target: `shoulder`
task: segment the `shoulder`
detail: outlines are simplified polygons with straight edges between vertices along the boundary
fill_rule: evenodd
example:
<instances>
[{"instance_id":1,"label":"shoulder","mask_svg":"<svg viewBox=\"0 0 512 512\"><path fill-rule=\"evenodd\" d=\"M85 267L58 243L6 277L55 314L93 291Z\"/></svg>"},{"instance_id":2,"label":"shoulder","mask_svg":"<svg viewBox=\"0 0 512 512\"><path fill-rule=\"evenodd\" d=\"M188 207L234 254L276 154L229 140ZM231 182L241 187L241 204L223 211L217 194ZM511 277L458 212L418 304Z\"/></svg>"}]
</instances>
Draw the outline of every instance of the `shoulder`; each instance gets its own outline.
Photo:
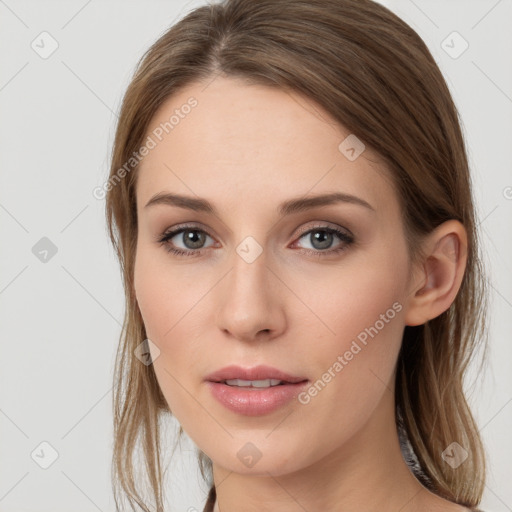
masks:
<instances>
[{"instance_id":1,"label":"shoulder","mask_svg":"<svg viewBox=\"0 0 512 512\"><path fill-rule=\"evenodd\" d=\"M460 505L454 504L452 503L450 508L446 508L446 512L485 512L485 511L479 508L471 508Z\"/></svg>"},{"instance_id":2,"label":"shoulder","mask_svg":"<svg viewBox=\"0 0 512 512\"><path fill-rule=\"evenodd\" d=\"M485 512L481 509L476 507L473 508L458 504L437 495L427 490L427 492L423 494L423 498L419 507L422 510L426 510L430 512Z\"/></svg>"}]
</instances>

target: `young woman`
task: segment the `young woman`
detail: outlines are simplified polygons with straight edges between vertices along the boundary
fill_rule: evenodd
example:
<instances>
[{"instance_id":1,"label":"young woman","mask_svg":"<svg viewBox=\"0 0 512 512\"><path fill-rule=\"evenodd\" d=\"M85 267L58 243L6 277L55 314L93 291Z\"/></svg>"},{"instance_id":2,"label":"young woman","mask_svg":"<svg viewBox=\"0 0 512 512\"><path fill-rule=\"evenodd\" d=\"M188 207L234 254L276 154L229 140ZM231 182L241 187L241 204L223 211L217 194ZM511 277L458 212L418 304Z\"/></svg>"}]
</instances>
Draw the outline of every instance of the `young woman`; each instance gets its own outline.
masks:
<instances>
[{"instance_id":1,"label":"young woman","mask_svg":"<svg viewBox=\"0 0 512 512\"><path fill-rule=\"evenodd\" d=\"M125 495L133 509L164 511L160 424L173 414L198 448L201 471L211 488L204 511L458 511L477 510L485 483L485 458L479 433L463 392L466 365L485 338L486 286L479 252L468 163L456 109L438 66L420 37L387 8L368 0L229 0L195 9L166 32L144 55L124 98L115 140L109 181L105 184L108 228L121 265L126 295L126 312L115 372L113 481L116 501ZM140 442L152 499L147 498L132 454Z\"/></svg>"}]
</instances>

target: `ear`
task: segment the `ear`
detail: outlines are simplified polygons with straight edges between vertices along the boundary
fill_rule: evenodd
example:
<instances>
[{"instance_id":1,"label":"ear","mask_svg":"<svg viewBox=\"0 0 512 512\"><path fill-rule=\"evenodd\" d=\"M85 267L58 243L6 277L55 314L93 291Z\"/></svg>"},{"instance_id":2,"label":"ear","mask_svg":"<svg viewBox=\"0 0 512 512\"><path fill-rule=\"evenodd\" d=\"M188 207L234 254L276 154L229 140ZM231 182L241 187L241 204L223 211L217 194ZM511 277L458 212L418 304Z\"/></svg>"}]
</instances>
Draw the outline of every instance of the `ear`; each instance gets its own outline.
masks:
<instances>
[{"instance_id":1,"label":"ear","mask_svg":"<svg viewBox=\"0 0 512 512\"><path fill-rule=\"evenodd\" d=\"M423 246L425 257L413 274L410 285L404 324L411 326L420 325L438 316L448 309L454 300L459 290L465 270L467 258L467 235L464 227L458 220L449 220L439 226L424 239Z\"/></svg>"}]
</instances>

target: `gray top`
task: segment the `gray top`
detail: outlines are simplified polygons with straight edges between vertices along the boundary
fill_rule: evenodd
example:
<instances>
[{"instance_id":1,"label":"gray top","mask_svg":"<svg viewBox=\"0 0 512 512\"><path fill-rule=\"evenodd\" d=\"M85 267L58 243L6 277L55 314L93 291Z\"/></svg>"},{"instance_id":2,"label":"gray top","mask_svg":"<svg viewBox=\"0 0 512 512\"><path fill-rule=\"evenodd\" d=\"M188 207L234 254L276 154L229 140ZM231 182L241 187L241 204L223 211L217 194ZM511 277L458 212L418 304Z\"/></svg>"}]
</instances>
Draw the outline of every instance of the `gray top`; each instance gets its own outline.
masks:
<instances>
[{"instance_id":1,"label":"gray top","mask_svg":"<svg viewBox=\"0 0 512 512\"><path fill-rule=\"evenodd\" d=\"M205 506L202 512L213 512L214 510L214 506L216 499L216 493L215 486L212 486L210 489ZM472 510L472 512L485 512L480 509L476 508L470 510Z\"/></svg>"}]
</instances>

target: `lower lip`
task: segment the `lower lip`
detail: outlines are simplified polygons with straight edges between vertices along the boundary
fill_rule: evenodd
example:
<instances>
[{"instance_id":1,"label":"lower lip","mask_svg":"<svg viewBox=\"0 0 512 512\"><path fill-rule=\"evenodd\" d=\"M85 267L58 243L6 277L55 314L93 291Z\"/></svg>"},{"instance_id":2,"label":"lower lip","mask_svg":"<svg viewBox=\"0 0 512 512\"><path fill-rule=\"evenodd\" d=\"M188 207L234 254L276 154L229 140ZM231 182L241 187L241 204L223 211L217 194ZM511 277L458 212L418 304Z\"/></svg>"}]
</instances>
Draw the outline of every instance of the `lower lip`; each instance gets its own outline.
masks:
<instances>
[{"instance_id":1,"label":"lower lip","mask_svg":"<svg viewBox=\"0 0 512 512\"><path fill-rule=\"evenodd\" d=\"M268 414L287 404L300 393L300 391L308 384L308 380L292 384L285 384L263 388L229 386L223 383L208 381L207 383L214 397L224 406L234 412L248 416L255 416Z\"/></svg>"}]
</instances>

